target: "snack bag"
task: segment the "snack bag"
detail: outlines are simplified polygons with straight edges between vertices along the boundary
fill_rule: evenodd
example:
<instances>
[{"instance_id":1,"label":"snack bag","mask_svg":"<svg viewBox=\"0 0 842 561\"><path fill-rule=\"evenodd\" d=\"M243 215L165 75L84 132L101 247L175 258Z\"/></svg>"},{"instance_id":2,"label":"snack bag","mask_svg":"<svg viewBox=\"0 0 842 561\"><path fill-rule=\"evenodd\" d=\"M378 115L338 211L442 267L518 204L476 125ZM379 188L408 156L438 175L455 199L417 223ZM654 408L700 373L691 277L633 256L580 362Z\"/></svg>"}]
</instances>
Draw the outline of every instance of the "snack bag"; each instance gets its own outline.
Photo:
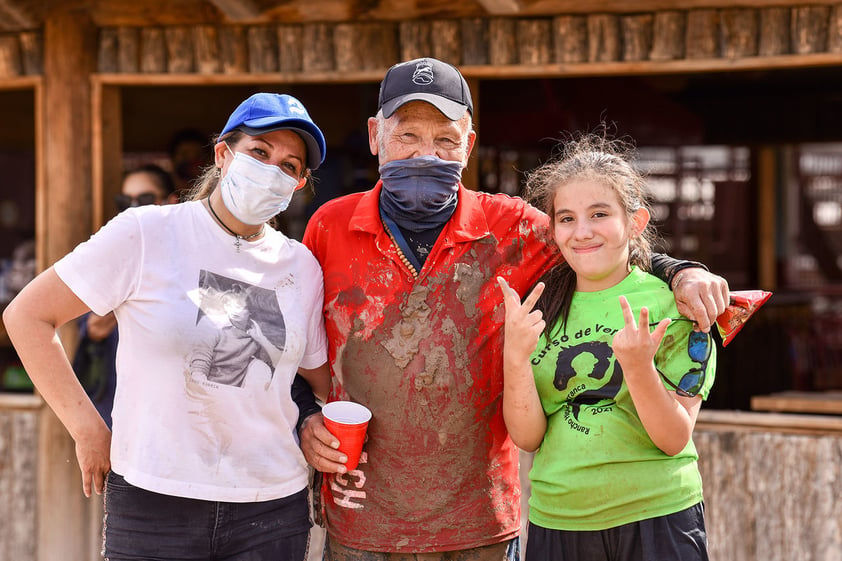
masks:
<instances>
[{"instance_id":1,"label":"snack bag","mask_svg":"<svg viewBox=\"0 0 842 561\"><path fill-rule=\"evenodd\" d=\"M731 291L729 305L723 313L716 320L717 328L722 338L724 348L728 345L742 328L746 322L771 296L771 292L759 290L749 290L745 291Z\"/></svg>"}]
</instances>

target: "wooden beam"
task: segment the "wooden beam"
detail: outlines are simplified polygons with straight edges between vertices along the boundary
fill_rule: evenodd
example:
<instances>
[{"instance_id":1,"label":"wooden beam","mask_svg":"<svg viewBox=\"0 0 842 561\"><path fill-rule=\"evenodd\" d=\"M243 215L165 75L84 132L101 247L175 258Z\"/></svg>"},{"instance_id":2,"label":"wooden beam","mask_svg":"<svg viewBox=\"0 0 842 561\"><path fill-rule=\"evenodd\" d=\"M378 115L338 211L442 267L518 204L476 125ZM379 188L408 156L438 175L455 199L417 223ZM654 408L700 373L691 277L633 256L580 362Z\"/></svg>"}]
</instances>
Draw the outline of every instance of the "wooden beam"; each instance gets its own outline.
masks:
<instances>
[{"instance_id":1,"label":"wooden beam","mask_svg":"<svg viewBox=\"0 0 842 561\"><path fill-rule=\"evenodd\" d=\"M478 0L479 3L488 14L495 15L515 15L521 12L522 7L519 0Z\"/></svg>"},{"instance_id":2,"label":"wooden beam","mask_svg":"<svg viewBox=\"0 0 842 561\"><path fill-rule=\"evenodd\" d=\"M22 0L0 0L0 30L17 30L32 29L38 26L36 18L31 14L30 10L31 2L26 2Z\"/></svg>"},{"instance_id":3,"label":"wooden beam","mask_svg":"<svg viewBox=\"0 0 842 561\"><path fill-rule=\"evenodd\" d=\"M194 25L207 24L239 23L268 24L351 22L379 20L384 21L399 21L442 18L453 19L495 16L515 16L528 17L597 14L637 14L679 10L744 8L788 10L838 6L838 0L669 0L517 0L476 0L420 2L403 2L396 0L361 2L354 0L181 0L174 2L167 0L73 0L73 4L87 9L97 27ZM46 2L34 0L0 0L0 31L28 30L40 27L50 11L63 9L68 0Z\"/></svg>"},{"instance_id":4,"label":"wooden beam","mask_svg":"<svg viewBox=\"0 0 842 561\"><path fill-rule=\"evenodd\" d=\"M239 22L250 21L258 19L261 14L261 12L257 5L251 0L209 0L215 6L229 19L235 22Z\"/></svg>"}]
</instances>

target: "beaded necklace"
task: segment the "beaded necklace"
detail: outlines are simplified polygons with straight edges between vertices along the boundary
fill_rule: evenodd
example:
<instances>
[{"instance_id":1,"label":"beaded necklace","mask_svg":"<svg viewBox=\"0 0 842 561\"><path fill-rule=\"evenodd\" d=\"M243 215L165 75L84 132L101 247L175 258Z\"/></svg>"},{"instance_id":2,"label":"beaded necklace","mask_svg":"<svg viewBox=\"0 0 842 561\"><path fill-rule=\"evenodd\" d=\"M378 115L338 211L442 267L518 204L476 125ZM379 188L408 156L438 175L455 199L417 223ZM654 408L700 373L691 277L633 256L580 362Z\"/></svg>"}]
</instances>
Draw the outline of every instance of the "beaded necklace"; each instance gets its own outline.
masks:
<instances>
[{"instance_id":1,"label":"beaded necklace","mask_svg":"<svg viewBox=\"0 0 842 561\"><path fill-rule=\"evenodd\" d=\"M387 232L395 247L399 258L402 262L412 274L413 278L418 279L418 272L406 256L397 242L392 232L384 222L383 224L384 228L386 232Z\"/></svg>"}]
</instances>

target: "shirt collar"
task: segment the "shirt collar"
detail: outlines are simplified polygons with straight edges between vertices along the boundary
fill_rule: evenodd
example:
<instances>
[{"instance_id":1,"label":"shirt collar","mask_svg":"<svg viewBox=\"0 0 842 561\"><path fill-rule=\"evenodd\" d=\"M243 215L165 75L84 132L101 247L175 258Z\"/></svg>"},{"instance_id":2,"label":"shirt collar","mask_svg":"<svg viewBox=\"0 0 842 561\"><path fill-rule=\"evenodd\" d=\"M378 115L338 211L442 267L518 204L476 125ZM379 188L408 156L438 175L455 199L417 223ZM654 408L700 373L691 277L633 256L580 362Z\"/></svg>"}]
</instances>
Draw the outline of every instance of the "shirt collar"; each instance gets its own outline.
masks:
<instances>
[{"instance_id":1,"label":"shirt collar","mask_svg":"<svg viewBox=\"0 0 842 561\"><path fill-rule=\"evenodd\" d=\"M458 193L458 203L453 215L445 227L446 237L451 243L470 242L490 235L488 224L477 193L467 189L460 182ZM376 235L384 230L379 211L379 200L383 182L379 181L374 188L364 194L359 200L349 224L349 230L366 232Z\"/></svg>"}]
</instances>

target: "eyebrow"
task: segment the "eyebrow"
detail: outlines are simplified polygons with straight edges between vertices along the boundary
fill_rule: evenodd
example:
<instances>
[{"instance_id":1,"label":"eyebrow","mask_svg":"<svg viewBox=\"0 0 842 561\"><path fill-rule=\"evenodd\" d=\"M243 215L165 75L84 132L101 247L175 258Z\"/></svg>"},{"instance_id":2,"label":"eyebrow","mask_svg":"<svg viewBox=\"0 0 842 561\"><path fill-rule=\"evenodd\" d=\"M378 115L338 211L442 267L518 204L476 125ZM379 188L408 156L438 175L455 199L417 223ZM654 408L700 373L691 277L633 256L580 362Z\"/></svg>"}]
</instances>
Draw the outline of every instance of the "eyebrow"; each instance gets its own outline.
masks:
<instances>
[{"instance_id":1,"label":"eyebrow","mask_svg":"<svg viewBox=\"0 0 842 561\"><path fill-rule=\"evenodd\" d=\"M611 208L611 204L609 203L599 202L588 206L586 210L593 210ZM556 210L555 215L572 212L570 209L566 209L562 208Z\"/></svg>"},{"instance_id":2,"label":"eyebrow","mask_svg":"<svg viewBox=\"0 0 842 561\"><path fill-rule=\"evenodd\" d=\"M256 142L261 142L269 147L274 149L275 145L267 140L262 136L250 137ZM306 155L303 157L299 157L299 156L288 151L287 157L294 159L303 164L306 159ZM305 142L305 153L307 149Z\"/></svg>"}]
</instances>

